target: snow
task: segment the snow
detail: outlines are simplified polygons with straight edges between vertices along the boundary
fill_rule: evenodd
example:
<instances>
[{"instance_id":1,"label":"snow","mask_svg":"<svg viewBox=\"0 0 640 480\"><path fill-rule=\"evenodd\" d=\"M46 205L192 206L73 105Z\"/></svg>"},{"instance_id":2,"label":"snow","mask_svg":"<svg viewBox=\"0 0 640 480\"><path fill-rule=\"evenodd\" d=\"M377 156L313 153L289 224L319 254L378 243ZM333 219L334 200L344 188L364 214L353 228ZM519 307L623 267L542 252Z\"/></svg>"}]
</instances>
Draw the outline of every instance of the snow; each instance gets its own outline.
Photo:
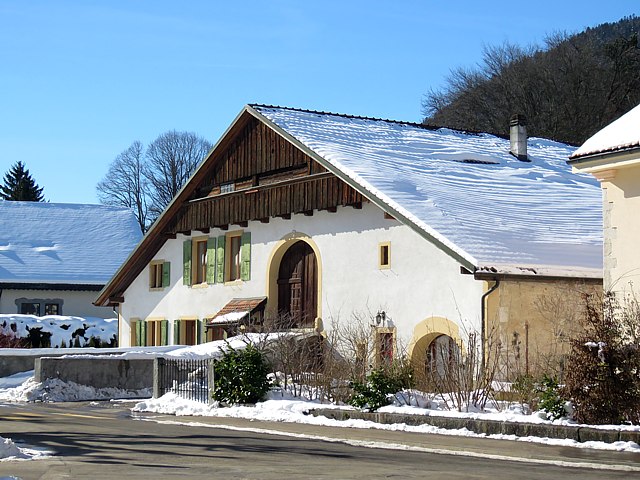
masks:
<instances>
[{"instance_id":1,"label":"snow","mask_svg":"<svg viewBox=\"0 0 640 480\"><path fill-rule=\"evenodd\" d=\"M249 311L233 311L216 317L209 322L212 324L221 324L234 323L239 321L249 315Z\"/></svg>"},{"instance_id":2,"label":"snow","mask_svg":"<svg viewBox=\"0 0 640 480\"><path fill-rule=\"evenodd\" d=\"M274 107L251 106L269 122L283 130L329 163L332 171L348 177L363 190L368 197L383 203L409 220L418 230L440 242L477 267L507 265L595 270L600 272L602 267L602 221L601 190L596 180L590 175L572 173L565 161L575 148L542 138L530 138L528 144L529 162L519 161L509 153L509 140L488 134L475 134L445 129L432 129L404 123Z\"/></svg>"},{"instance_id":3,"label":"snow","mask_svg":"<svg viewBox=\"0 0 640 480\"><path fill-rule=\"evenodd\" d=\"M94 317L82 317L55 315L51 315L40 317L31 315L9 314L0 314L0 333L8 335L12 334L19 338L25 338L29 336L29 329L39 328L44 332L51 333L51 347L73 346L76 342L81 347L88 345L92 337L108 343L113 338L117 339L118 327L117 318L105 319Z\"/></svg>"},{"instance_id":4,"label":"snow","mask_svg":"<svg viewBox=\"0 0 640 480\"><path fill-rule=\"evenodd\" d=\"M33 202L0 201L0 281L17 283L52 283L104 285L120 266L141 238L141 231L130 208L100 205Z\"/></svg>"},{"instance_id":5,"label":"snow","mask_svg":"<svg viewBox=\"0 0 640 480\"><path fill-rule=\"evenodd\" d=\"M573 159L589 155L607 152L612 152L640 146L640 104L589 138L571 157Z\"/></svg>"},{"instance_id":6,"label":"snow","mask_svg":"<svg viewBox=\"0 0 640 480\"><path fill-rule=\"evenodd\" d=\"M407 432L498 439L582 448L621 451L640 452L640 446L634 442L617 442L613 443L597 442L579 442L569 439L560 439L541 437L521 437L499 434L489 435L472 432L465 428L459 429L446 429L429 425L412 426L403 423L397 424L382 424L362 419L336 420L321 416L308 415L304 412L317 408L330 408L331 406L303 400L283 397L278 393L272 393L271 398L252 407L246 406L221 407L217 405L210 405L185 399L170 392L160 398L141 401L132 408L133 412L148 412L181 416L229 417L272 422L286 422L344 428L376 429ZM529 423L552 423L534 415L519 415L513 412L505 413L496 412L483 414L484 418L500 421L529 421ZM378 411L391 411L395 413L405 413L430 415L434 411L412 407L386 407ZM479 418L475 415L448 411L440 412L440 416L462 416L468 418ZM618 426L606 426L610 428L621 428Z\"/></svg>"}]
</instances>

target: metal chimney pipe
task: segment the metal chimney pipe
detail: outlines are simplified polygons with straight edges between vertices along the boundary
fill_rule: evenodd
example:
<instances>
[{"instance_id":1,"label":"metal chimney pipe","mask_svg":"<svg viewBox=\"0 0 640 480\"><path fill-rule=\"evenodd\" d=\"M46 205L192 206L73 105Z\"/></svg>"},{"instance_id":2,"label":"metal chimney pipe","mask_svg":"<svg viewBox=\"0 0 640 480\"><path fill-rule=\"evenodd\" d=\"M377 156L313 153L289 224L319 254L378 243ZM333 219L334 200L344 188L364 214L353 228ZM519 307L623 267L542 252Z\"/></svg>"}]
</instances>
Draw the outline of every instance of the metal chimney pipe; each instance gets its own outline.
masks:
<instances>
[{"instance_id":1,"label":"metal chimney pipe","mask_svg":"<svg viewBox=\"0 0 640 480\"><path fill-rule=\"evenodd\" d=\"M518 160L525 161L530 161L527 154L527 142L526 121L526 117L521 114L513 114L510 120L510 153L515 156Z\"/></svg>"}]
</instances>

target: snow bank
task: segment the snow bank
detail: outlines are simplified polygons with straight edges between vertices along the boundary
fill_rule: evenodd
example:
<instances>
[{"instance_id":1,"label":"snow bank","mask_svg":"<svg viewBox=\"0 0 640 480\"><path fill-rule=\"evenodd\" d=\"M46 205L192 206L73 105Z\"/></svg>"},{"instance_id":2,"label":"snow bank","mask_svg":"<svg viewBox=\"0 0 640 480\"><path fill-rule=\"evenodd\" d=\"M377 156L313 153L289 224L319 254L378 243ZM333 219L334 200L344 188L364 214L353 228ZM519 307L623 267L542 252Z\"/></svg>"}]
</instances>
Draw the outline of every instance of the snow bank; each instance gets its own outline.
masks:
<instances>
[{"instance_id":1,"label":"snow bank","mask_svg":"<svg viewBox=\"0 0 640 480\"><path fill-rule=\"evenodd\" d=\"M106 343L117 340L118 325L117 318L105 319L94 317L83 317L52 315L40 317L31 315L9 314L0 314L0 333L8 335L14 335L19 338L27 338L31 329L41 329L42 332L51 334L51 347L70 347L75 345L82 347L89 345L92 338L98 339Z\"/></svg>"}]
</instances>

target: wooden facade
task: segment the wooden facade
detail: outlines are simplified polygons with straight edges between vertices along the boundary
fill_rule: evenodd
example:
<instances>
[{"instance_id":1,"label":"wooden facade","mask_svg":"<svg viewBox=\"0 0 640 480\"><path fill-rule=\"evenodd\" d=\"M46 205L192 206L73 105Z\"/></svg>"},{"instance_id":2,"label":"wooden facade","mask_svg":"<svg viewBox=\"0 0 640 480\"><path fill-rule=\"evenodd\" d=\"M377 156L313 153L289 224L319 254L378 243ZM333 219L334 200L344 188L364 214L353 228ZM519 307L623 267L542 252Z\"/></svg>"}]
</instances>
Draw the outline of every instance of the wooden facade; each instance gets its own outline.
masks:
<instances>
[{"instance_id":1,"label":"wooden facade","mask_svg":"<svg viewBox=\"0 0 640 480\"><path fill-rule=\"evenodd\" d=\"M231 224L242 225L249 221L267 221L272 217L285 217L292 214L312 214L314 210L333 210L339 206L359 206L367 199L327 170L295 146L255 118L251 118L224 151L217 153L217 161L208 166L200 183L196 186L190 199L182 204L179 211L173 218L165 232L171 234L195 230L204 231L209 228L225 228Z\"/></svg>"}]
</instances>

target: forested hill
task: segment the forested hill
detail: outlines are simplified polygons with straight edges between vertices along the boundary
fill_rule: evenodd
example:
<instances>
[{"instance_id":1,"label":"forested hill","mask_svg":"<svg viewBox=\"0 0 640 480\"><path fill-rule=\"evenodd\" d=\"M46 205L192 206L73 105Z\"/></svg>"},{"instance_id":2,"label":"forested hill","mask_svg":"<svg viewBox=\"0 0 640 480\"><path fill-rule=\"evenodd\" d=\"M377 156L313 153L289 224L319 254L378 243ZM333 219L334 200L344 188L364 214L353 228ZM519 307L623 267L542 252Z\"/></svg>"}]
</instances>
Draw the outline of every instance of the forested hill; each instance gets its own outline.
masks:
<instances>
[{"instance_id":1,"label":"forested hill","mask_svg":"<svg viewBox=\"0 0 640 480\"><path fill-rule=\"evenodd\" d=\"M509 117L516 112L527 116L528 134L579 144L612 121L640 103L640 47L639 43L640 17L631 16L614 23L605 23L573 35L554 34L547 38L544 47L523 47L507 44L485 48L481 62L473 68L462 67L452 70L443 89L428 91L423 100L424 123L460 129L507 134Z\"/></svg>"}]
</instances>

